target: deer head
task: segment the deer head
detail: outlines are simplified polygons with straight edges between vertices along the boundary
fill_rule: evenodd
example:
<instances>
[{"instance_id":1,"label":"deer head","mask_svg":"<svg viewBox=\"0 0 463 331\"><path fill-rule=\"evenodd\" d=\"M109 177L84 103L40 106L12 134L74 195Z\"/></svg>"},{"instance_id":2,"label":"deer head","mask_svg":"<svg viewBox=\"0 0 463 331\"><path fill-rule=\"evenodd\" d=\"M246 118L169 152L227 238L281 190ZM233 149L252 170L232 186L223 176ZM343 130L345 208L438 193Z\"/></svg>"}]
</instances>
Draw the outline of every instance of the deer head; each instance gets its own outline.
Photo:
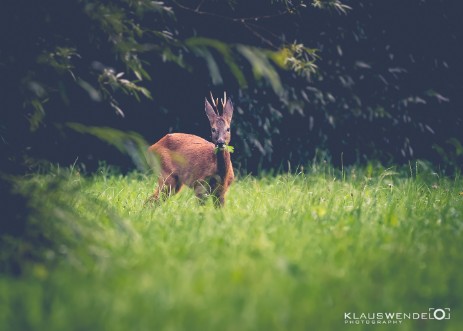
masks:
<instances>
[{"instance_id":1,"label":"deer head","mask_svg":"<svg viewBox=\"0 0 463 331\"><path fill-rule=\"evenodd\" d=\"M226 92L224 92L224 97L221 101L223 111L222 115L219 114L218 105L218 99L214 100L211 92L211 98L213 106L208 102L207 97L205 100L205 110L210 123L212 136L212 142L221 150L223 150L225 146L229 144L231 138L230 127L231 122L233 113L233 105L231 101L226 99Z\"/></svg>"}]
</instances>

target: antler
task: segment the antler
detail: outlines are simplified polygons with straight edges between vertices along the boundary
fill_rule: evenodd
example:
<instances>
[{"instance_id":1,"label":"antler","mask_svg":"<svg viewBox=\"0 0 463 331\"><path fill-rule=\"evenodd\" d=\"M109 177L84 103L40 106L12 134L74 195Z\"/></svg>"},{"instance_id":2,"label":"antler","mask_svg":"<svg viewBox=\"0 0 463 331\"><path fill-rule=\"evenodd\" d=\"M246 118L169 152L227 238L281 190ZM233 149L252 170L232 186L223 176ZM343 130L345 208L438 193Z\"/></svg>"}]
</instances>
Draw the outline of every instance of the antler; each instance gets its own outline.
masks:
<instances>
[{"instance_id":1,"label":"antler","mask_svg":"<svg viewBox=\"0 0 463 331\"><path fill-rule=\"evenodd\" d=\"M213 108L215 113L219 116L218 107L217 108L218 100L219 99L215 100L214 99L214 98L211 91L210 90L210 94L213 106L214 106Z\"/></svg>"},{"instance_id":2,"label":"antler","mask_svg":"<svg viewBox=\"0 0 463 331\"><path fill-rule=\"evenodd\" d=\"M224 109L227 102L226 95L226 91L224 91L224 98L222 99L221 100L222 105L223 109Z\"/></svg>"},{"instance_id":3,"label":"antler","mask_svg":"<svg viewBox=\"0 0 463 331\"><path fill-rule=\"evenodd\" d=\"M210 96L212 101L214 112L219 116L220 116L218 107L219 99L214 99L212 92L210 90ZM224 97L220 99L222 105L222 109L226 109L225 108L227 102L226 91L224 91Z\"/></svg>"}]
</instances>

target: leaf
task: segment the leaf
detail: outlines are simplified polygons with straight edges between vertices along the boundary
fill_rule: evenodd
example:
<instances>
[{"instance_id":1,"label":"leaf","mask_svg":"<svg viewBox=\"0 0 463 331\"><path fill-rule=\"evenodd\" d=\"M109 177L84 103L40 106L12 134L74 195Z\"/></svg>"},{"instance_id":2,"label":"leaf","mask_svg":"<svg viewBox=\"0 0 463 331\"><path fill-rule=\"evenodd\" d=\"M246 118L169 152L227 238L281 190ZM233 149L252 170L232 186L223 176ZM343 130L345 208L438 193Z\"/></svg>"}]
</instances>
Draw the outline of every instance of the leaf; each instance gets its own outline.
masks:
<instances>
[{"instance_id":1,"label":"leaf","mask_svg":"<svg viewBox=\"0 0 463 331\"><path fill-rule=\"evenodd\" d=\"M448 144L452 145L455 149L455 153L457 157L458 156L463 155L463 147L459 140L456 138L451 138L447 140L447 144Z\"/></svg>"},{"instance_id":2,"label":"leaf","mask_svg":"<svg viewBox=\"0 0 463 331\"><path fill-rule=\"evenodd\" d=\"M159 171L159 162L153 154L147 152L148 148L148 145L144 139L137 133L131 131L127 132L107 127L87 126L79 123L71 122L67 122L66 126L77 132L84 134L89 134L117 148L120 152L129 156L139 170L145 171L154 169L156 172Z\"/></svg>"},{"instance_id":3,"label":"leaf","mask_svg":"<svg viewBox=\"0 0 463 331\"><path fill-rule=\"evenodd\" d=\"M338 0L313 0L312 5L317 8L324 9L335 9L338 13L347 14L347 11L352 9L349 5L345 5Z\"/></svg>"},{"instance_id":4,"label":"leaf","mask_svg":"<svg viewBox=\"0 0 463 331\"><path fill-rule=\"evenodd\" d=\"M152 95L151 94L146 88L140 87L139 86L139 91L146 97L150 99L152 99Z\"/></svg>"},{"instance_id":5,"label":"leaf","mask_svg":"<svg viewBox=\"0 0 463 331\"><path fill-rule=\"evenodd\" d=\"M199 56L203 58L206 62L211 79L214 85L218 85L223 83L223 79L220 73L220 72L219 68L210 51L203 47L198 47L194 48L194 53Z\"/></svg>"},{"instance_id":6,"label":"leaf","mask_svg":"<svg viewBox=\"0 0 463 331\"><path fill-rule=\"evenodd\" d=\"M217 40L211 39L210 38L194 37L195 38L190 38L185 41L185 43L194 53L196 48L201 48L208 47L214 49L222 55L224 61L228 66L231 72L234 76L238 83L242 87L247 87L247 82L243 73L233 56L232 49L229 45Z\"/></svg>"},{"instance_id":7,"label":"leaf","mask_svg":"<svg viewBox=\"0 0 463 331\"><path fill-rule=\"evenodd\" d=\"M96 102L100 102L102 100L102 96L100 92L89 83L86 81L80 78L77 81L77 82L88 94L91 99Z\"/></svg>"},{"instance_id":8,"label":"leaf","mask_svg":"<svg viewBox=\"0 0 463 331\"><path fill-rule=\"evenodd\" d=\"M45 110L43 106L44 101L42 101L38 99L34 99L30 101L31 106L35 109L34 110L32 114L29 118L30 128L31 131L36 131L39 127L43 120L45 116Z\"/></svg>"},{"instance_id":9,"label":"leaf","mask_svg":"<svg viewBox=\"0 0 463 331\"><path fill-rule=\"evenodd\" d=\"M116 111L116 113L122 117L125 117L125 115L122 109L115 104L115 103L111 101L110 103L111 107L113 107Z\"/></svg>"},{"instance_id":10,"label":"leaf","mask_svg":"<svg viewBox=\"0 0 463 331\"><path fill-rule=\"evenodd\" d=\"M225 150L229 152L229 153L233 153L234 151L234 147L230 145L225 145L222 150ZM216 146L214 149L214 154L217 154L220 149Z\"/></svg>"},{"instance_id":11,"label":"leaf","mask_svg":"<svg viewBox=\"0 0 463 331\"><path fill-rule=\"evenodd\" d=\"M278 94L282 93L283 89L278 73L269 61L268 55L262 50L258 48L241 45L237 46L237 48L240 53L248 60L252 67L253 73L256 79L265 78L270 84L275 93Z\"/></svg>"}]
</instances>

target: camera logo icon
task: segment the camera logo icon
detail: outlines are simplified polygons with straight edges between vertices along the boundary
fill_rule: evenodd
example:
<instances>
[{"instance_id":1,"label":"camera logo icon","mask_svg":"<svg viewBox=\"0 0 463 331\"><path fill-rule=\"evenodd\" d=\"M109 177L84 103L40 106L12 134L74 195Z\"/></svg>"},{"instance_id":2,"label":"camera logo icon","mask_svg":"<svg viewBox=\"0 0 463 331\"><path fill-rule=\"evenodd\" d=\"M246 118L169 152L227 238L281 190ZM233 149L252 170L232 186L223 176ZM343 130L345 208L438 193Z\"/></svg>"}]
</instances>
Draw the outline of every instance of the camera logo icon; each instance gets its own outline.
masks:
<instances>
[{"instance_id":1,"label":"camera logo icon","mask_svg":"<svg viewBox=\"0 0 463 331\"><path fill-rule=\"evenodd\" d=\"M429 308L429 319L441 320L446 319L450 319L450 308Z\"/></svg>"}]
</instances>

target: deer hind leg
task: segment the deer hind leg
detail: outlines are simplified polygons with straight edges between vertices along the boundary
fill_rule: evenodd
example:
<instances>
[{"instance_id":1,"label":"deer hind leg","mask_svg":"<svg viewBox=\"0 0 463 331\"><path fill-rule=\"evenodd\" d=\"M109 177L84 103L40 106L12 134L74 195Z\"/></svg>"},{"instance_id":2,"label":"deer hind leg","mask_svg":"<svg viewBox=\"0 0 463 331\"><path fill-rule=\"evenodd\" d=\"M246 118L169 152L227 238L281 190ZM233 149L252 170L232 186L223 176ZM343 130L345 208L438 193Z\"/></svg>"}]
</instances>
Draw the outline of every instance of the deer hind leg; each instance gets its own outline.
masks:
<instances>
[{"instance_id":1,"label":"deer hind leg","mask_svg":"<svg viewBox=\"0 0 463 331\"><path fill-rule=\"evenodd\" d=\"M148 198L147 202L160 202L165 200L172 195L173 195L180 191L182 187L182 184L177 176L171 173L167 175L160 175L158 182L158 186L153 195L149 198Z\"/></svg>"}]
</instances>

